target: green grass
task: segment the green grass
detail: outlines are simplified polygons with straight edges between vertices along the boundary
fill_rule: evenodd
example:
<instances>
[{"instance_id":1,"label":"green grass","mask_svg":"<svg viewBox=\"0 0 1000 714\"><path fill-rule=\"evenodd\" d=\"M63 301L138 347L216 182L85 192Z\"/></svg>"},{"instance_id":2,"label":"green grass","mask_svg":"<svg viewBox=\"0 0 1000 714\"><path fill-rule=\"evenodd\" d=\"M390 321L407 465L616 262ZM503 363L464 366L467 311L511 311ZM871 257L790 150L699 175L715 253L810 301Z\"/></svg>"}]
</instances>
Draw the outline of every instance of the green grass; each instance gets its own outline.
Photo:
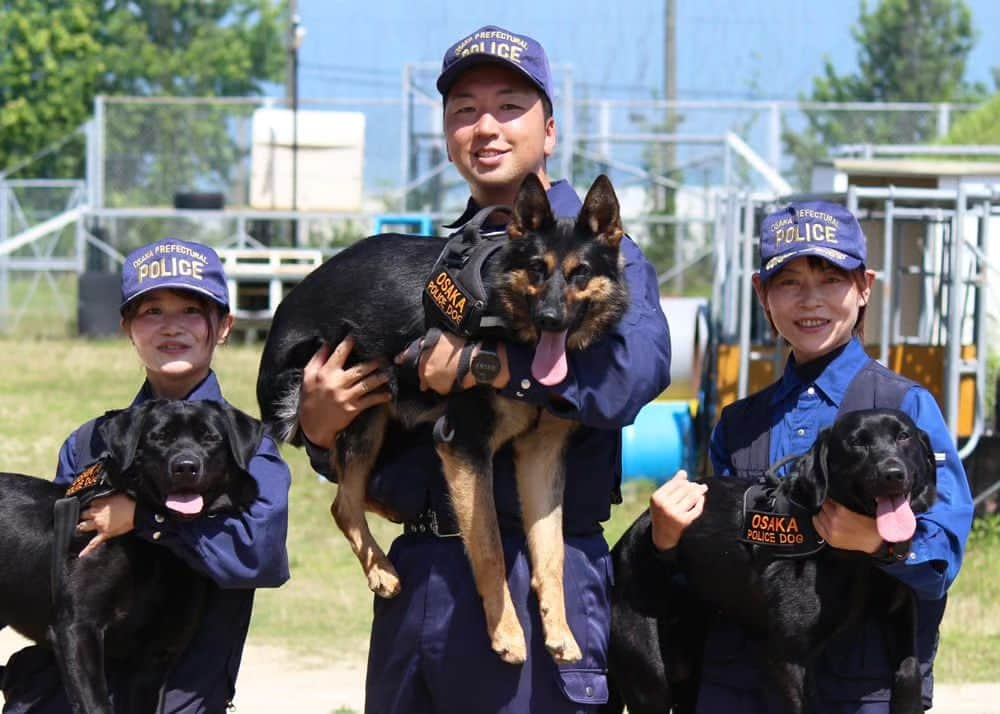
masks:
<instances>
[{"instance_id":1,"label":"green grass","mask_svg":"<svg viewBox=\"0 0 1000 714\"><path fill-rule=\"evenodd\" d=\"M328 513L335 487L316 479L301 451L286 447L283 451L293 473L288 547L293 579L279 590L258 591L250 641L284 646L301 655L358 661L365 656L372 603L361 570ZM54 473L59 446L71 430L104 410L128 404L142 382L142 372L129 344L122 339L105 341L57 340L0 340L0 469L49 476ZM938 659L938 679L945 682L994 681L1000 668L1000 570L994 564L1000 560L1000 519L978 522L961 576L951 592ZM229 346L219 351L215 365L229 401L252 414L257 414L254 392L259 347ZM606 525L606 536L612 544L646 506L653 485L639 480L625 484L623 504L614 508L612 519ZM372 516L371 521L376 538L386 549L400 528Z\"/></svg>"}]
</instances>

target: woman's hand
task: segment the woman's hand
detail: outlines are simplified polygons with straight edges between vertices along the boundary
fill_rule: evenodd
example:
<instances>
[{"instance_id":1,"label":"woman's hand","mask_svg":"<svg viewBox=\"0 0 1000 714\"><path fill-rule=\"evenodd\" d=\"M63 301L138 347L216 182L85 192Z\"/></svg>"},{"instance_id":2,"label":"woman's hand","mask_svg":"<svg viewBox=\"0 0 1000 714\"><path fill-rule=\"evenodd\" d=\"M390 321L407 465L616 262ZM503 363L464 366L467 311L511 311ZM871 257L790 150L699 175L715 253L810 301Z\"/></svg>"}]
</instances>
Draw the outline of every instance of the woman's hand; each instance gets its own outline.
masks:
<instances>
[{"instance_id":1,"label":"woman's hand","mask_svg":"<svg viewBox=\"0 0 1000 714\"><path fill-rule=\"evenodd\" d=\"M364 410L376 405L389 402L392 397L388 390L381 389L389 380L388 371L380 370L381 364L376 361L361 362L345 369L345 364L355 344L353 337L347 337L333 349L328 345L323 345L310 360L304 368L299 405L299 425L307 439L318 446L329 450L338 435Z\"/></svg>"},{"instance_id":2,"label":"woman's hand","mask_svg":"<svg viewBox=\"0 0 1000 714\"><path fill-rule=\"evenodd\" d=\"M86 557L95 551L104 543L114 538L130 532L134 529L135 502L131 497L119 493L93 500L85 511L81 513L77 528L80 533L97 533L81 552L79 557Z\"/></svg>"},{"instance_id":3,"label":"woman's hand","mask_svg":"<svg viewBox=\"0 0 1000 714\"><path fill-rule=\"evenodd\" d=\"M654 545L658 550L665 551L676 547L685 529L700 516L704 507L707 485L689 481L686 471L680 470L673 477L654 492L650 500L650 510L652 522L652 537Z\"/></svg>"},{"instance_id":4,"label":"woman's hand","mask_svg":"<svg viewBox=\"0 0 1000 714\"><path fill-rule=\"evenodd\" d=\"M831 546L843 550L852 550L870 554L877 552L882 546L883 540L877 529L875 519L855 512L828 498L823 504L821 511L813 519L813 523L820 537Z\"/></svg>"}]
</instances>

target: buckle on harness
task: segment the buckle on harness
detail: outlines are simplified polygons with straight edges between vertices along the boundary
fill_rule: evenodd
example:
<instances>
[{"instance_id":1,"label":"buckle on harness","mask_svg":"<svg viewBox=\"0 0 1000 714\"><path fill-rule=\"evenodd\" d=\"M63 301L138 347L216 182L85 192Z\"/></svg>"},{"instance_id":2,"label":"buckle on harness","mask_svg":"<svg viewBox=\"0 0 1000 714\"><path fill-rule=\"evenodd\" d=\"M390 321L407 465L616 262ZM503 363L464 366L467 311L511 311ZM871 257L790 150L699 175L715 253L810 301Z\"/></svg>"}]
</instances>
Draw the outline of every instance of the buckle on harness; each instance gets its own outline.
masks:
<instances>
[{"instance_id":1,"label":"buckle on harness","mask_svg":"<svg viewBox=\"0 0 1000 714\"><path fill-rule=\"evenodd\" d=\"M445 529L444 524L439 523L438 514L434 509L428 508L413 520L404 523L404 533L412 535L431 535L440 538L447 538L460 537L461 534L457 528L457 525L450 529Z\"/></svg>"}]
</instances>

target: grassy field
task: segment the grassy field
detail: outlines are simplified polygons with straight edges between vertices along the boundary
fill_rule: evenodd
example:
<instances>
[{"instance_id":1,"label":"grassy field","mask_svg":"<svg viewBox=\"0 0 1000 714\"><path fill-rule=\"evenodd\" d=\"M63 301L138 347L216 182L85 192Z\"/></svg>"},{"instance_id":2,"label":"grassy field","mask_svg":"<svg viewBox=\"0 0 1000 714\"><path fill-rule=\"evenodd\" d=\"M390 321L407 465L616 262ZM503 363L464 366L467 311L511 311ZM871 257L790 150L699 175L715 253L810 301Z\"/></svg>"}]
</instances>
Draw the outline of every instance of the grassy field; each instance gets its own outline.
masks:
<instances>
[{"instance_id":1,"label":"grassy field","mask_svg":"<svg viewBox=\"0 0 1000 714\"><path fill-rule=\"evenodd\" d=\"M73 428L107 409L127 405L142 382L142 371L129 345L123 340L96 342L65 340L0 340L0 470L50 476L54 473L59 445ZM316 479L300 451L286 448L285 455L293 471L289 548L293 578L282 589L258 592L251 641L282 645L300 653L335 658L361 659L365 655L371 616L371 598L360 569L327 512L335 487ZM951 594L937 666L940 682L995 681L1000 670L1000 593L1000 519L980 522L969 548L966 565ZM231 345L220 351L215 364L229 401L252 414L258 413L253 395L259 349ZM612 544L648 502L651 485L647 482L629 482L623 505L616 508L605 533ZM375 535L386 548L400 528L372 518Z\"/></svg>"}]
</instances>

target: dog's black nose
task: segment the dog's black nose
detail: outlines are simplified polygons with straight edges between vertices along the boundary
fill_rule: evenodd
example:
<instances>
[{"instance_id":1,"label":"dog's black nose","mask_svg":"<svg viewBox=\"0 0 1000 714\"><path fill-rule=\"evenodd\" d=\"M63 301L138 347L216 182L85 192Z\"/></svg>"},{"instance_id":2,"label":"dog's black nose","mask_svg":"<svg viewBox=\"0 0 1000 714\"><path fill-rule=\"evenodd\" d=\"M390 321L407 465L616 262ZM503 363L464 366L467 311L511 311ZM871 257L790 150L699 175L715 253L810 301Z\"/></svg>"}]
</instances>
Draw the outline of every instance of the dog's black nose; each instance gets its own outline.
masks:
<instances>
[{"instance_id":1,"label":"dog's black nose","mask_svg":"<svg viewBox=\"0 0 1000 714\"><path fill-rule=\"evenodd\" d=\"M563 316L561 312L555 309L544 309L538 315L538 324L541 329L548 331L560 331L563 327L562 322Z\"/></svg>"},{"instance_id":2,"label":"dog's black nose","mask_svg":"<svg viewBox=\"0 0 1000 714\"><path fill-rule=\"evenodd\" d=\"M885 469L882 473L885 480L889 482L902 482L905 478L905 473L903 469L896 466Z\"/></svg>"},{"instance_id":3,"label":"dog's black nose","mask_svg":"<svg viewBox=\"0 0 1000 714\"><path fill-rule=\"evenodd\" d=\"M197 460L193 459L179 459L172 464L171 471L171 476L176 479L188 479L197 478L199 471L199 464Z\"/></svg>"}]
</instances>

